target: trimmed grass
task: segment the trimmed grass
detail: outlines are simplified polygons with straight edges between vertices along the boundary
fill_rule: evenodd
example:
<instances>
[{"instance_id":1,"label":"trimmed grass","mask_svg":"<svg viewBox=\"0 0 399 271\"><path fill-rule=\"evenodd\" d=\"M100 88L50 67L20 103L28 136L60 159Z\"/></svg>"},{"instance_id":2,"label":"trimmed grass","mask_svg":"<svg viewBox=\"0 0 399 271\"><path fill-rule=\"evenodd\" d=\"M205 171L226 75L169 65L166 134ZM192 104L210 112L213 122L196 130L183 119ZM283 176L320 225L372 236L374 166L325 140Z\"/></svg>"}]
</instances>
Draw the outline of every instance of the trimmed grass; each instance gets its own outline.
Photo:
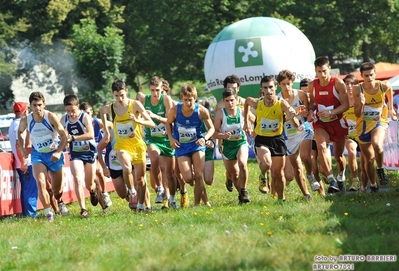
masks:
<instances>
[{"instance_id":1,"label":"trimmed grass","mask_svg":"<svg viewBox=\"0 0 399 271\"><path fill-rule=\"evenodd\" d=\"M87 199L91 218L79 219L79 208L76 202L68 206L72 214L68 216L58 216L53 223L48 223L42 214L40 219L11 218L1 219L0 270L205 270L312 270L312 263L329 264L330 261L315 261L315 256L364 255L396 255L399 251L399 202L396 172L389 172L390 188L375 194L350 193L323 198L312 191L313 200L305 201L294 181L287 188L287 201L281 205L269 195L258 193L257 164L251 159L248 164L250 175L248 188L251 203L238 206L237 191L230 193L224 187L224 168L221 161L215 161L215 184L207 188L212 207L189 208L163 211L158 208L151 213L138 214L130 211L126 201L118 198L116 193L110 193L114 204L105 215L99 207L92 207ZM344 262L354 264L355 270L399 270L399 262ZM193 188L188 186L190 202L193 203ZM153 203L156 195L151 190Z\"/></svg>"}]
</instances>

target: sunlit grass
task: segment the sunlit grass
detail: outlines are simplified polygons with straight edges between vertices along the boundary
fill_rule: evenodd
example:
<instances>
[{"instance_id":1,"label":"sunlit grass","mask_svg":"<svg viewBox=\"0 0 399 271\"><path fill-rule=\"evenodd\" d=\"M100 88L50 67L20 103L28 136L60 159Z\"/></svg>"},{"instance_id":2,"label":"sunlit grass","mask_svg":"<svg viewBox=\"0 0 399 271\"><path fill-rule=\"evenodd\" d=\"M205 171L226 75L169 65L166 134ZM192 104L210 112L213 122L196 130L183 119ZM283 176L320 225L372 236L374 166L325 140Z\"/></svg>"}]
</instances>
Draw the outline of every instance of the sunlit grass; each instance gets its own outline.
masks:
<instances>
[{"instance_id":1,"label":"sunlit grass","mask_svg":"<svg viewBox=\"0 0 399 271\"><path fill-rule=\"evenodd\" d=\"M87 200L91 217L83 220L79 216L79 206L75 203L68 206L72 213L70 216L56 217L54 223L48 223L41 214L40 219L16 218L9 218L1 220L0 259L0 270L212 270L311 270L315 255L334 256L345 254L357 255L386 254L397 254L399 250L399 202L397 181L399 175L395 172L389 172L390 186L388 190L373 194L350 193L324 198L312 191L312 201L305 201L294 181L287 188L287 201L283 204L277 204L276 199L258 192L258 165L252 160L248 163L250 179L248 189L251 203L239 206L236 191L229 193L224 186L225 172L221 161L215 162L215 184L206 188L212 207L189 208L165 211L154 205L156 210L151 213L137 213L130 211L126 201L118 198L115 193L110 193L114 204L106 214L98 207L92 207ZM398 270L398 263L379 263L361 262L355 264L355 270ZM193 203L193 189L188 185L190 202ZM152 202L156 196L152 190Z\"/></svg>"}]
</instances>

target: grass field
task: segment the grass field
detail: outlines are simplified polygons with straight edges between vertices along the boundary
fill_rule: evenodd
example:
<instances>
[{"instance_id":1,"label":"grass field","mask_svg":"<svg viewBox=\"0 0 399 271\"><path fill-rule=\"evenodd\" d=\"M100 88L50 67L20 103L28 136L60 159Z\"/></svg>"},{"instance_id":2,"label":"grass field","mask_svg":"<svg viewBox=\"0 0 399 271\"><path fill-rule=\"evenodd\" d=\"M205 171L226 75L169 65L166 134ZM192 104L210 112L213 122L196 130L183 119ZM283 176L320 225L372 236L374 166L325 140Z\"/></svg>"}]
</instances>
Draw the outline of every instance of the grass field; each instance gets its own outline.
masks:
<instances>
[{"instance_id":1,"label":"grass field","mask_svg":"<svg viewBox=\"0 0 399 271\"><path fill-rule=\"evenodd\" d=\"M85 219L79 218L79 206L75 203L68 206L72 213L68 216L59 216L50 224L42 215L40 219L11 218L1 219L0 270L206 270L312 270L314 264L333 264L333 258L342 255L368 256L373 255L397 255L399 251L399 196L396 172L389 172L390 188L375 194L350 193L323 198L312 191L313 200L305 201L294 181L287 188L287 201L281 205L269 195L258 193L258 165L251 159L248 164L250 173L249 194L252 202L246 205L238 205L237 192L229 193L224 186L224 168L221 161L216 161L214 185L206 188L213 207L188 208L176 210L155 210L151 213L135 213L129 210L127 202L118 198L115 193L110 193L114 204L106 215L98 207L88 207L92 217ZM399 270L399 262L371 262L366 259L359 262L348 260L336 262L344 266L333 265L327 267L344 270ZM193 202L193 189L189 187L190 201ZM152 203L155 197L152 191Z\"/></svg>"}]
</instances>

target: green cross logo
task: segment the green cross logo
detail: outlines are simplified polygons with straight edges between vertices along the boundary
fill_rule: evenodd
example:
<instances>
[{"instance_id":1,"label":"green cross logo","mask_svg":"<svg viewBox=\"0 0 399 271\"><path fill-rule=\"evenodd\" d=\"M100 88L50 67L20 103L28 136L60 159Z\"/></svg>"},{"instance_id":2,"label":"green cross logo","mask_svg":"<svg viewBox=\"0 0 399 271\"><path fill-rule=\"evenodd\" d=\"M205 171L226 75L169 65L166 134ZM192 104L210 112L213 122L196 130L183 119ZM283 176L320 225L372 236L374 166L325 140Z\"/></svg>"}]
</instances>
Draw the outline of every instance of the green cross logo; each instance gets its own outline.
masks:
<instances>
[{"instance_id":1,"label":"green cross logo","mask_svg":"<svg viewBox=\"0 0 399 271\"><path fill-rule=\"evenodd\" d=\"M235 67L241 67L254 66L263 65L262 46L260 38L253 38L249 39L242 39L236 40L235 45Z\"/></svg>"}]
</instances>

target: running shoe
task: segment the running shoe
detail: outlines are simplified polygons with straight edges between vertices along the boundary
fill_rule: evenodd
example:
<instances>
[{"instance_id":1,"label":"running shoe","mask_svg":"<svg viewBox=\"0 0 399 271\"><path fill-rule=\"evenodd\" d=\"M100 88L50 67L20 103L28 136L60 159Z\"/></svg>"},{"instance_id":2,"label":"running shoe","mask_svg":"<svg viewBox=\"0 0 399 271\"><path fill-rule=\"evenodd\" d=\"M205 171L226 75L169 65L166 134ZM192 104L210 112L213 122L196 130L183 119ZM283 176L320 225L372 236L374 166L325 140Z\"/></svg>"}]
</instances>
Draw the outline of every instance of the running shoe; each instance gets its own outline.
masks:
<instances>
[{"instance_id":1,"label":"running shoe","mask_svg":"<svg viewBox=\"0 0 399 271\"><path fill-rule=\"evenodd\" d=\"M157 196L155 200L155 203L159 204L163 203L164 195L165 195L164 190L160 190L159 186L157 189Z\"/></svg>"},{"instance_id":2,"label":"running shoe","mask_svg":"<svg viewBox=\"0 0 399 271\"><path fill-rule=\"evenodd\" d=\"M149 213L153 212L152 211L151 207L147 207L143 208L138 208L137 211L139 213L143 213L144 212Z\"/></svg>"},{"instance_id":3,"label":"running shoe","mask_svg":"<svg viewBox=\"0 0 399 271\"><path fill-rule=\"evenodd\" d=\"M340 182L344 182L346 179L345 175L338 175L337 177L337 181Z\"/></svg>"},{"instance_id":4,"label":"running shoe","mask_svg":"<svg viewBox=\"0 0 399 271\"><path fill-rule=\"evenodd\" d=\"M375 186L370 185L370 193L375 193L379 191L379 187L377 186L373 187ZM375 185L377 185L376 183Z\"/></svg>"},{"instance_id":5,"label":"running shoe","mask_svg":"<svg viewBox=\"0 0 399 271\"><path fill-rule=\"evenodd\" d=\"M241 190L241 191L238 197L239 198L239 202L242 203L249 203L250 201L248 194L248 191L246 190Z\"/></svg>"},{"instance_id":6,"label":"running shoe","mask_svg":"<svg viewBox=\"0 0 399 271\"><path fill-rule=\"evenodd\" d=\"M320 185L315 178L313 174L309 175L307 175L308 180L311 188L313 191L318 191L320 189Z\"/></svg>"},{"instance_id":7,"label":"running shoe","mask_svg":"<svg viewBox=\"0 0 399 271\"><path fill-rule=\"evenodd\" d=\"M70 213L66 205L63 201L60 201L58 204L58 214L65 215L69 215Z\"/></svg>"},{"instance_id":8,"label":"running shoe","mask_svg":"<svg viewBox=\"0 0 399 271\"><path fill-rule=\"evenodd\" d=\"M87 211L88 210L82 209L81 210L80 214L81 218L87 218L89 215Z\"/></svg>"},{"instance_id":9,"label":"running shoe","mask_svg":"<svg viewBox=\"0 0 399 271\"><path fill-rule=\"evenodd\" d=\"M340 190L336 185L337 182L332 178L331 178L329 183L330 185L328 189L328 193L336 193L340 191Z\"/></svg>"},{"instance_id":10,"label":"running shoe","mask_svg":"<svg viewBox=\"0 0 399 271\"><path fill-rule=\"evenodd\" d=\"M259 176L259 191L264 194L267 194L270 190L268 183L268 180L266 178L262 178L260 174Z\"/></svg>"},{"instance_id":11,"label":"running shoe","mask_svg":"<svg viewBox=\"0 0 399 271\"><path fill-rule=\"evenodd\" d=\"M388 184L389 182L389 181L386 176L383 168L379 168L381 169L377 169L377 175L379 179L380 185L383 185L384 186Z\"/></svg>"},{"instance_id":12,"label":"running shoe","mask_svg":"<svg viewBox=\"0 0 399 271\"><path fill-rule=\"evenodd\" d=\"M349 189L349 191L358 191L360 187L360 183L358 179L359 178L354 178L352 181L352 183Z\"/></svg>"},{"instance_id":13,"label":"running shoe","mask_svg":"<svg viewBox=\"0 0 399 271\"><path fill-rule=\"evenodd\" d=\"M135 209L137 208L138 200L137 193L136 191L134 192L133 193L129 195L129 208L131 209Z\"/></svg>"},{"instance_id":14,"label":"running shoe","mask_svg":"<svg viewBox=\"0 0 399 271\"><path fill-rule=\"evenodd\" d=\"M105 207L103 208L106 209L111 206L112 206L112 202L108 193L109 192L103 192L102 195Z\"/></svg>"},{"instance_id":15,"label":"running shoe","mask_svg":"<svg viewBox=\"0 0 399 271\"><path fill-rule=\"evenodd\" d=\"M46 214L46 217L49 222L53 222L54 220L54 214L51 212L50 212Z\"/></svg>"},{"instance_id":16,"label":"running shoe","mask_svg":"<svg viewBox=\"0 0 399 271\"><path fill-rule=\"evenodd\" d=\"M161 209L168 209L169 207L169 200L167 199L163 199L163 201Z\"/></svg>"},{"instance_id":17,"label":"running shoe","mask_svg":"<svg viewBox=\"0 0 399 271\"><path fill-rule=\"evenodd\" d=\"M96 190L92 190L91 192L90 190L90 199L91 203L93 206L97 206L99 201L98 195Z\"/></svg>"},{"instance_id":18,"label":"running shoe","mask_svg":"<svg viewBox=\"0 0 399 271\"><path fill-rule=\"evenodd\" d=\"M183 194L181 194L180 202L181 208L188 207L189 205L188 193L187 192Z\"/></svg>"},{"instance_id":19,"label":"running shoe","mask_svg":"<svg viewBox=\"0 0 399 271\"><path fill-rule=\"evenodd\" d=\"M225 183L226 189L230 192L234 191L232 190L234 189L232 180L231 180L226 177L226 181Z\"/></svg>"},{"instance_id":20,"label":"running shoe","mask_svg":"<svg viewBox=\"0 0 399 271\"><path fill-rule=\"evenodd\" d=\"M345 192L345 182L343 181L338 181L337 184L338 184L338 188L340 191L341 192Z\"/></svg>"},{"instance_id":21,"label":"running shoe","mask_svg":"<svg viewBox=\"0 0 399 271\"><path fill-rule=\"evenodd\" d=\"M176 202L170 202L169 204L169 208L176 209L177 209L177 207Z\"/></svg>"}]
</instances>

